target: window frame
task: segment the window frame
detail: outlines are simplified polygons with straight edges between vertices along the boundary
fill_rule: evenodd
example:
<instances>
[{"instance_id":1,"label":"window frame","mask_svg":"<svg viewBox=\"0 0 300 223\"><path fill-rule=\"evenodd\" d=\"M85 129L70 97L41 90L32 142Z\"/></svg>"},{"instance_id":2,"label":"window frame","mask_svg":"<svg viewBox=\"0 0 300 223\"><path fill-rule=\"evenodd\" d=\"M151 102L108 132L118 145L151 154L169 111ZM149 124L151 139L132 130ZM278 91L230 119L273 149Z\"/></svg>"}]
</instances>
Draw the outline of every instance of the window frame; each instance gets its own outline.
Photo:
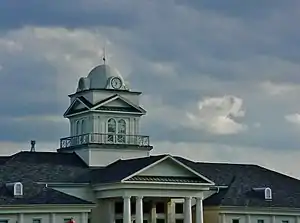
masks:
<instances>
[{"instance_id":1,"label":"window frame","mask_svg":"<svg viewBox=\"0 0 300 223\"><path fill-rule=\"evenodd\" d=\"M32 221L32 223L42 223L42 219L40 218L33 218ZM35 222L35 221L39 221L40 222Z\"/></svg>"},{"instance_id":2,"label":"window frame","mask_svg":"<svg viewBox=\"0 0 300 223\"><path fill-rule=\"evenodd\" d=\"M127 142L126 137L126 136L128 132L128 123L126 119L127 118L119 117L109 117L106 121L106 127L107 141L110 143L117 143L124 144ZM115 126L114 131L109 131L110 129L109 130L110 121L113 121ZM124 129L121 133L119 127L122 124L124 124Z\"/></svg>"},{"instance_id":3,"label":"window frame","mask_svg":"<svg viewBox=\"0 0 300 223\"><path fill-rule=\"evenodd\" d=\"M21 182L18 182L13 185L14 192L14 196L22 196L23 194L23 186Z\"/></svg>"}]
</instances>

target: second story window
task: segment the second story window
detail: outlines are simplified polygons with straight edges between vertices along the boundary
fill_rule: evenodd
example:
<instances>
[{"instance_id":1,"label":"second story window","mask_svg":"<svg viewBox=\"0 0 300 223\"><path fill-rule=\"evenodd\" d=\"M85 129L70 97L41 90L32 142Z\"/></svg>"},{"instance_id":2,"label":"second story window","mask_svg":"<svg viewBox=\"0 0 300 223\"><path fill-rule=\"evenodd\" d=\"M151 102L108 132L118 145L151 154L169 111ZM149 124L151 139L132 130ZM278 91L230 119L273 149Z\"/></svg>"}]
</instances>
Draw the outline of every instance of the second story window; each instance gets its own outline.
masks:
<instances>
[{"instance_id":1,"label":"second story window","mask_svg":"<svg viewBox=\"0 0 300 223\"><path fill-rule=\"evenodd\" d=\"M126 121L123 119L119 119L109 118L107 122L107 129L108 139L107 137L108 142L115 143L113 142L121 143L125 143L126 141L126 136L127 130Z\"/></svg>"},{"instance_id":2,"label":"second story window","mask_svg":"<svg viewBox=\"0 0 300 223\"><path fill-rule=\"evenodd\" d=\"M114 138L116 133L116 120L112 118L110 118L107 123L108 140L110 142L114 142Z\"/></svg>"},{"instance_id":3,"label":"second story window","mask_svg":"<svg viewBox=\"0 0 300 223\"><path fill-rule=\"evenodd\" d=\"M126 127L126 123L124 119L120 119L119 121L118 119L118 142L123 143L125 143Z\"/></svg>"}]
</instances>

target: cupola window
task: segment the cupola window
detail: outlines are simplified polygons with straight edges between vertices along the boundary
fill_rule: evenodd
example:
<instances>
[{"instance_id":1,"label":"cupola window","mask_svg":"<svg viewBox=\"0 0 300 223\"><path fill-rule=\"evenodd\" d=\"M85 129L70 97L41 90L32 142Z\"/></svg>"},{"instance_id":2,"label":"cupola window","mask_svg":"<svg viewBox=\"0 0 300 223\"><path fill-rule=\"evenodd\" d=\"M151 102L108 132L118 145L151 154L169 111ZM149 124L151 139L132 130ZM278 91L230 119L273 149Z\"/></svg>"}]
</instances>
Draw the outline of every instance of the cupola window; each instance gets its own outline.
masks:
<instances>
[{"instance_id":1,"label":"cupola window","mask_svg":"<svg viewBox=\"0 0 300 223\"><path fill-rule=\"evenodd\" d=\"M108 142L112 142L116 141L114 139L116 132L116 120L112 118L111 117L108 121L108 127L107 125L108 130L107 128L108 132Z\"/></svg>"},{"instance_id":2,"label":"cupola window","mask_svg":"<svg viewBox=\"0 0 300 223\"><path fill-rule=\"evenodd\" d=\"M120 119L116 121L116 119L112 118L110 118L107 122L107 128L108 138L108 142L115 143L115 142L120 143L125 143L126 141L126 134L127 130L126 122L124 119Z\"/></svg>"},{"instance_id":3,"label":"cupola window","mask_svg":"<svg viewBox=\"0 0 300 223\"><path fill-rule=\"evenodd\" d=\"M126 126L126 123L124 119L120 119L118 122L118 142L121 143L125 143Z\"/></svg>"}]
</instances>

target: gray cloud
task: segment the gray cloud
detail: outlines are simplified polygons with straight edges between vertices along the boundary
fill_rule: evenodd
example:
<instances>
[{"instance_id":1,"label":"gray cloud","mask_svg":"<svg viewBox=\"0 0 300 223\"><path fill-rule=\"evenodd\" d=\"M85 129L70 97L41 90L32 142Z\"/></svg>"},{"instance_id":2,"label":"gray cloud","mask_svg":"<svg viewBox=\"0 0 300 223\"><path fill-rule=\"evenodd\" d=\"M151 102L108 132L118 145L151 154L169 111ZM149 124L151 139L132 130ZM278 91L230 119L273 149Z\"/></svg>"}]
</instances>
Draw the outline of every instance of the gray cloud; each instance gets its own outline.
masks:
<instances>
[{"instance_id":1,"label":"gray cloud","mask_svg":"<svg viewBox=\"0 0 300 223\"><path fill-rule=\"evenodd\" d=\"M16 5L12 3L1 3L0 12L1 17L0 22L1 31L0 42L0 101L5 105L0 109L1 119L0 141L27 141L33 138L42 141L56 141L67 134L68 126L61 116L68 105L67 95L75 90L78 78L86 75L90 69L100 61L102 45L107 42L109 63L116 66L130 82L133 89L144 91L143 105L149 112L141 124L145 134L149 134L154 141L163 141L168 140L174 143L216 143L239 147L258 147L271 150L297 149L300 142L298 138L299 130L286 121L285 115L299 113L298 99L300 78L298 74L300 53L298 43L299 33L294 24L300 18L293 1L285 2L273 0L271 5L264 1L253 1L241 4L240 1L227 1L226 5L217 1L188 1L184 3L169 1L117 1L86 1L76 0L71 3L61 0L59 4L32 0ZM249 127L247 131L232 135L214 135L204 129L193 129L181 125L186 113L193 112L198 102L207 97L221 97L231 95L242 99L246 114L238 122ZM57 117L59 121L54 121L48 117ZM37 121L27 116L38 116ZM286 86L283 91L278 85ZM269 82L275 85L262 85Z\"/></svg>"}]
</instances>

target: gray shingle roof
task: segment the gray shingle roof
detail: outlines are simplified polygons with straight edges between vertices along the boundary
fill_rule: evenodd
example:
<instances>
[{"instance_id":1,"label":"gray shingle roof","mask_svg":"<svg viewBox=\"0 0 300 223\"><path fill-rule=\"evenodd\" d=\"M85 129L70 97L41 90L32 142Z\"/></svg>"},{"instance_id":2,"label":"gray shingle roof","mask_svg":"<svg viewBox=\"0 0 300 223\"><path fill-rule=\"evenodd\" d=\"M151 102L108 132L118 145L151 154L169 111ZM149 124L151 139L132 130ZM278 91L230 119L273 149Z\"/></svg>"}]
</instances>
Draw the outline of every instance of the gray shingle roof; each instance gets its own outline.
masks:
<instances>
[{"instance_id":1,"label":"gray shingle roof","mask_svg":"<svg viewBox=\"0 0 300 223\"><path fill-rule=\"evenodd\" d=\"M20 152L10 157L5 163L5 165L0 165L0 176L1 182L16 181L21 181L24 179L29 179L36 182L57 182L61 183L66 182L73 182L76 178L76 181L81 183L80 179L77 179L82 174L89 172L88 166L74 153L66 153L44 152L29 152Z\"/></svg>"},{"instance_id":2,"label":"gray shingle roof","mask_svg":"<svg viewBox=\"0 0 300 223\"><path fill-rule=\"evenodd\" d=\"M220 186L228 186L228 189L221 189L219 193L212 196L204 201L204 206L213 206L218 205L231 206L276 207L287 207L300 208L300 181L291 177L272 171L256 165L194 162L180 157L174 157L178 160L214 182ZM119 160L105 167L97 168L90 168L74 153L20 152L10 157L0 158L0 161L6 165L0 165L0 182L17 181L21 181L24 179L29 179L36 182L57 182L61 183L65 182L88 183L106 183L117 182L143 168L161 159L166 155L155 156L126 160ZM264 197L252 191L253 187L270 187L273 193L273 197L272 201L265 201Z\"/></svg>"},{"instance_id":3,"label":"gray shingle roof","mask_svg":"<svg viewBox=\"0 0 300 223\"><path fill-rule=\"evenodd\" d=\"M92 183L103 183L118 182L122 180L124 178L131 175L145 167L163 158L166 155L159 155L161 156L156 156L146 157L134 159L123 160L119 160L111 164L106 167L105 168L92 170L90 174L91 179L90 177Z\"/></svg>"},{"instance_id":4,"label":"gray shingle roof","mask_svg":"<svg viewBox=\"0 0 300 223\"><path fill-rule=\"evenodd\" d=\"M15 205L32 204L30 205L39 204L45 204L66 205L74 204L83 205L93 205L93 203L75 197L44 186L45 185L40 185L33 182L28 181L24 182L23 180L23 197L14 197L12 191L8 189L4 183L0 184L0 205Z\"/></svg>"},{"instance_id":5,"label":"gray shingle roof","mask_svg":"<svg viewBox=\"0 0 300 223\"><path fill-rule=\"evenodd\" d=\"M204 201L204 206L214 206L218 205L225 206L238 206L261 207L287 207L300 208L300 180L288 176L262 167L256 165L246 164L207 163L197 162L193 162L177 156L177 159L194 169L201 174L212 180L218 185L228 186L228 189L221 189L219 193L210 197ZM270 201L266 201L263 195L253 191L252 188L260 188L263 187L270 187L274 198Z\"/></svg>"}]
</instances>

